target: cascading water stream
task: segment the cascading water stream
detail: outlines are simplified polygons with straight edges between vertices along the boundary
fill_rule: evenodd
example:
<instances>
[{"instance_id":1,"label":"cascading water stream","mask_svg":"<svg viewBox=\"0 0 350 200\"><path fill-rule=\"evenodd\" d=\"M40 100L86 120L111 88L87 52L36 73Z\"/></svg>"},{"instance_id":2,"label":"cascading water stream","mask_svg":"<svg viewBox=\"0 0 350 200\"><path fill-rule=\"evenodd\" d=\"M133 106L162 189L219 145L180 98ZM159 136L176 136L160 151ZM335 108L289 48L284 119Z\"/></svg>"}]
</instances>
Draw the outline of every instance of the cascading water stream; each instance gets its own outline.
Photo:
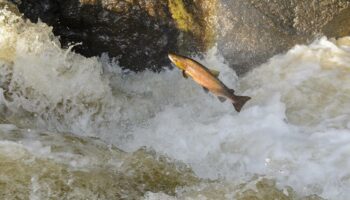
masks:
<instances>
[{"instance_id":1,"label":"cascading water stream","mask_svg":"<svg viewBox=\"0 0 350 200\"><path fill-rule=\"evenodd\" d=\"M252 97L240 113L236 113L229 102L221 103L212 95L204 93L201 87L189 80L184 79L177 69L164 71L158 74L147 71L139 73L127 73L121 70L116 62L106 56L87 58L62 48L49 27L40 22L35 24L25 21L3 8L0 15L0 134L0 194L9 198L15 193L18 198L43 199L47 198L104 199L122 198L169 199L201 198L216 199L248 199L252 196L262 199L305 199L309 198L348 199L350 194L350 154L350 37L345 37L337 40L321 38L308 45L298 45L284 54L274 56L267 62L240 78L229 68L215 46L201 58L194 57L206 66L219 70L221 80L240 94Z\"/></svg>"}]
</instances>

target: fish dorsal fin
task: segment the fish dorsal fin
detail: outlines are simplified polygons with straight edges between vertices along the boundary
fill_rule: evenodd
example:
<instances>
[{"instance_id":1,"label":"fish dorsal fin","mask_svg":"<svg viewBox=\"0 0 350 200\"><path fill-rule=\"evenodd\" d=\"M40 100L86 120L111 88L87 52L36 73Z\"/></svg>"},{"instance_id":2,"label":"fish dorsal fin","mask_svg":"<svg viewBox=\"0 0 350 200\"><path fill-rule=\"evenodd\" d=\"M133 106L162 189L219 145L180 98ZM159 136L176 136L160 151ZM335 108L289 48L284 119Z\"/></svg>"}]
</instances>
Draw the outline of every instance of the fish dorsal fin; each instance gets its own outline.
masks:
<instances>
[{"instance_id":1,"label":"fish dorsal fin","mask_svg":"<svg viewBox=\"0 0 350 200\"><path fill-rule=\"evenodd\" d=\"M207 88L203 87L203 89L207 94L209 91Z\"/></svg>"},{"instance_id":2,"label":"fish dorsal fin","mask_svg":"<svg viewBox=\"0 0 350 200\"><path fill-rule=\"evenodd\" d=\"M225 97L218 96L218 99L221 101L219 102L223 102L227 100L226 99Z\"/></svg>"},{"instance_id":3,"label":"fish dorsal fin","mask_svg":"<svg viewBox=\"0 0 350 200\"><path fill-rule=\"evenodd\" d=\"M213 69L209 69L210 73L216 77L218 77L220 73L219 71Z\"/></svg>"},{"instance_id":4,"label":"fish dorsal fin","mask_svg":"<svg viewBox=\"0 0 350 200\"><path fill-rule=\"evenodd\" d=\"M183 77L187 79L188 77L188 76L185 71L186 70L182 70L182 73Z\"/></svg>"}]
</instances>

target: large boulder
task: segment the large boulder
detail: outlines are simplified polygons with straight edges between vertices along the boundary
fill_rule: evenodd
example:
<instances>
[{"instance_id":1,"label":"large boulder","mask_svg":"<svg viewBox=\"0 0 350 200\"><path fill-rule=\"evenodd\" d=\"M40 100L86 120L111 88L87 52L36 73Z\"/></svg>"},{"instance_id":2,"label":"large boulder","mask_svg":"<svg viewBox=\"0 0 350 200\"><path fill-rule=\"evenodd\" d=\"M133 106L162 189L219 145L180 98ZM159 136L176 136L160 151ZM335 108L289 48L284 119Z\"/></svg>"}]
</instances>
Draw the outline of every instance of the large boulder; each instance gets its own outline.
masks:
<instances>
[{"instance_id":1,"label":"large boulder","mask_svg":"<svg viewBox=\"0 0 350 200\"><path fill-rule=\"evenodd\" d=\"M137 71L147 68L157 71L164 65L169 63L167 56L168 51L178 52L185 50L197 51L206 49L206 43L211 40L212 35L206 33L206 26L204 22L205 17L200 17L208 12L201 9L205 8L203 3L194 4L193 2L180 0L138 0L43 0L39 1L31 0L25 0L17 1L13 0L18 6L19 10L28 18L34 22L39 19L53 27L54 34L59 35L63 46L67 46L73 43L82 43L73 48L75 51L86 56L94 56L106 52L113 57L117 57L122 66Z\"/></svg>"},{"instance_id":2,"label":"large boulder","mask_svg":"<svg viewBox=\"0 0 350 200\"><path fill-rule=\"evenodd\" d=\"M106 52L111 56L117 58L122 66L135 71L139 71L146 68L158 71L170 63L167 57L168 52L179 52L187 55L205 51L216 43L218 48L231 66L240 76L255 66L264 62L273 55L283 52L297 44L310 42L320 35L335 37L350 35L349 23L350 19L349 0L312 0L308 1L300 0L40 0L12 0L23 14L33 21L40 19L52 26L55 34L59 36L63 46L81 42L74 50L86 56L94 56Z\"/></svg>"},{"instance_id":3,"label":"large boulder","mask_svg":"<svg viewBox=\"0 0 350 200\"><path fill-rule=\"evenodd\" d=\"M287 50L296 44L307 43L313 40L320 35L324 35L332 37L337 37L346 35L350 35L349 22L349 9L350 2L347 0L307 0L227 0L222 0L218 10L218 23L220 28L217 29L219 48L230 65L235 69L238 74L243 74L248 71L253 67L262 63L275 54L283 52Z\"/></svg>"}]
</instances>

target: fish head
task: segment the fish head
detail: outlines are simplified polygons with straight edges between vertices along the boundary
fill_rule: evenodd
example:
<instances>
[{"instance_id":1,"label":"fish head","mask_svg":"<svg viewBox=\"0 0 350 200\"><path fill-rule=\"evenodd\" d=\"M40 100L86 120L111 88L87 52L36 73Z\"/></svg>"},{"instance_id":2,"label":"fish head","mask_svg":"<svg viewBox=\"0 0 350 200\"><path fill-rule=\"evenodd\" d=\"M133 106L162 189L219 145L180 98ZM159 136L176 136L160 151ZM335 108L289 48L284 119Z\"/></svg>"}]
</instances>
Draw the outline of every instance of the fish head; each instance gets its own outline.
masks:
<instances>
[{"instance_id":1,"label":"fish head","mask_svg":"<svg viewBox=\"0 0 350 200\"><path fill-rule=\"evenodd\" d=\"M168 56L172 63L180 69L182 70L186 70L186 60L188 59L182 56L171 53L169 53Z\"/></svg>"}]
</instances>

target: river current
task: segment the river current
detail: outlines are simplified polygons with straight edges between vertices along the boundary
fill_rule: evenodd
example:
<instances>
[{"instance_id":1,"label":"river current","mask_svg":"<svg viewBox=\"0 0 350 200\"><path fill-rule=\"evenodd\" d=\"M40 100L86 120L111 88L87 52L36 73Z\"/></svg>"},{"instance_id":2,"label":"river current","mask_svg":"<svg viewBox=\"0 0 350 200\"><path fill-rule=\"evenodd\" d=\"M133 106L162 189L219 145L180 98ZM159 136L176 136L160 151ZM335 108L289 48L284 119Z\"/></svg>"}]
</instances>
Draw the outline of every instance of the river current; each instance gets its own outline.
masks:
<instances>
[{"instance_id":1,"label":"river current","mask_svg":"<svg viewBox=\"0 0 350 200\"><path fill-rule=\"evenodd\" d=\"M176 69L155 73L147 71L138 73L121 70L117 61L106 56L87 58L74 53L70 49L62 49L51 28L40 22L33 24L18 17L6 9L1 9L0 14L0 195L7 199L193 199L350 199L350 37L335 39L320 38L307 45L297 45L284 54L277 55L239 79L214 46L201 57L192 57L207 66L220 71L219 78L238 94L252 97L240 113L235 112L230 102L221 103L215 96L205 93L202 88L189 79L184 79L180 71Z\"/></svg>"}]
</instances>

